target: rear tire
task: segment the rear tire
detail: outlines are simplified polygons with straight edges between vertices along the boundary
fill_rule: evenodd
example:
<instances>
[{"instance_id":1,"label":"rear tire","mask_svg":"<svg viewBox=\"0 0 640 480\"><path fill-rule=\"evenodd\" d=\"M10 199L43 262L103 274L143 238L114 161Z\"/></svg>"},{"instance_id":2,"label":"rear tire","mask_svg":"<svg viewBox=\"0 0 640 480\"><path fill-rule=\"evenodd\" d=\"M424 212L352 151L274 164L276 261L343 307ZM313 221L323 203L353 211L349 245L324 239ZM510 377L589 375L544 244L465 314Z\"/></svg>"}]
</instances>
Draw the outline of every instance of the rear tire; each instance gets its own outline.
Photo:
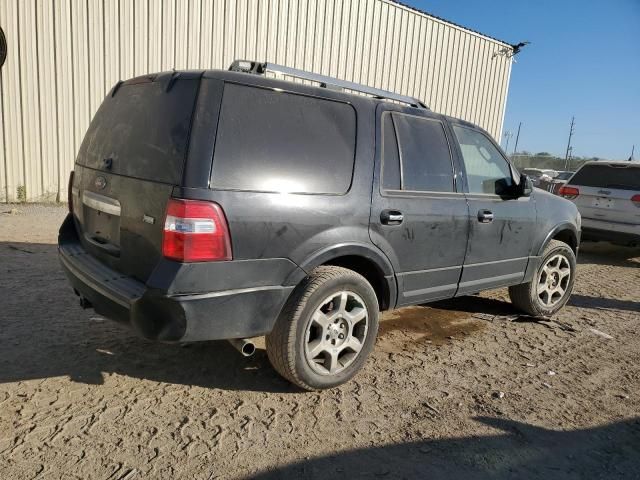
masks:
<instances>
[{"instance_id":1,"label":"rear tire","mask_svg":"<svg viewBox=\"0 0 640 480\"><path fill-rule=\"evenodd\" d=\"M273 330L266 337L266 347L269 360L277 372L291 382L306 390L314 390L332 388L348 381L362 368L374 345L377 334L379 313L377 297L372 287L366 279L357 273L345 268L333 266L321 266L312 271L293 292L277 320Z\"/></svg>"},{"instance_id":2,"label":"rear tire","mask_svg":"<svg viewBox=\"0 0 640 480\"><path fill-rule=\"evenodd\" d=\"M547 317L551 316L561 309L570 298L575 280L576 270L576 257L569 245L558 240L551 240L542 253L539 267L531 281L523 284L513 286L509 288L509 293L512 303L519 309L530 315L538 317Z\"/></svg>"}]
</instances>

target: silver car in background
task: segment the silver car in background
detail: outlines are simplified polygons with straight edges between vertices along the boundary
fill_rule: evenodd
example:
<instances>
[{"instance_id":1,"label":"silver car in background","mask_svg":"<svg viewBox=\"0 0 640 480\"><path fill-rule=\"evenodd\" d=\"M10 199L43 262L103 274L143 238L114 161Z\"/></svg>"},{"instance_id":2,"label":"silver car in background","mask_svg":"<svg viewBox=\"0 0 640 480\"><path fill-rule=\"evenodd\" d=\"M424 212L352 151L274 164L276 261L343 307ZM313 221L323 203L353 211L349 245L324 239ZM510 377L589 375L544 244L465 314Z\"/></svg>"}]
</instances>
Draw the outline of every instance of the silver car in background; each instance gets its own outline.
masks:
<instances>
[{"instance_id":1,"label":"silver car in background","mask_svg":"<svg viewBox=\"0 0 640 480\"><path fill-rule=\"evenodd\" d=\"M575 172L571 171L559 171L551 180L546 186L546 190L557 195L561 187L566 184L569 179L573 176Z\"/></svg>"},{"instance_id":2,"label":"silver car in background","mask_svg":"<svg viewBox=\"0 0 640 480\"><path fill-rule=\"evenodd\" d=\"M640 245L640 162L615 162L593 161L585 164L559 189L558 194L576 204L582 217L582 240L604 240L623 245Z\"/></svg>"}]
</instances>

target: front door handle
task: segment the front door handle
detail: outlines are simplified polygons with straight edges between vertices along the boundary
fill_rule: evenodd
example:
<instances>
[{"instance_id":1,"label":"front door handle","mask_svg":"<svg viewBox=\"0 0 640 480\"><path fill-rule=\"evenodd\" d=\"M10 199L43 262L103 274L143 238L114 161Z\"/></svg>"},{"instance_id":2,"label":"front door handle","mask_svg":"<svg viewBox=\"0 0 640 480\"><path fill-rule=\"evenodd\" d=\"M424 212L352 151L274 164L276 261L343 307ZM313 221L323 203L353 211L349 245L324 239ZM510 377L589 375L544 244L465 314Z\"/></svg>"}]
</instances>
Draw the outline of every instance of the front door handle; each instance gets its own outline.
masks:
<instances>
[{"instance_id":1,"label":"front door handle","mask_svg":"<svg viewBox=\"0 0 640 480\"><path fill-rule=\"evenodd\" d=\"M494 218L494 214L491 211L482 209L484 210L482 210L478 211L478 213L477 217L479 222L482 223L488 223L492 222Z\"/></svg>"},{"instance_id":2,"label":"front door handle","mask_svg":"<svg viewBox=\"0 0 640 480\"><path fill-rule=\"evenodd\" d=\"M400 211L394 210L383 210L380 215L381 223L387 225L400 225L403 221L403 215Z\"/></svg>"}]
</instances>

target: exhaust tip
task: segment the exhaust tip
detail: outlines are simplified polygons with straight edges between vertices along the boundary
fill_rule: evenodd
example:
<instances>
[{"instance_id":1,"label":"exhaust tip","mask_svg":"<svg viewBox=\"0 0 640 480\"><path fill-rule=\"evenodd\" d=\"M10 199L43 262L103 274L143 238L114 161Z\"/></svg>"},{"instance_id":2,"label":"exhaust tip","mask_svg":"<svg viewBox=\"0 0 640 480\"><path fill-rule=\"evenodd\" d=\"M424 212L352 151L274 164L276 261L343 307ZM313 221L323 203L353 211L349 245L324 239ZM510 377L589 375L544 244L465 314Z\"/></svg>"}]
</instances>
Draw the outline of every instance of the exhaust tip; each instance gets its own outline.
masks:
<instances>
[{"instance_id":1,"label":"exhaust tip","mask_svg":"<svg viewBox=\"0 0 640 480\"><path fill-rule=\"evenodd\" d=\"M252 342L248 342L243 345L241 353L246 356L252 356L255 352L256 349L255 346Z\"/></svg>"},{"instance_id":2,"label":"exhaust tip","mask_svg":"<svg viewBox=\"0 0 640 480\"><path fill-rule=\"evenodd\" d=\"M256 350L255 344L251 340L247 339L230 339L229 342L234 348L240 352L243 356L248 357L252 356Z\"/></svg>"}]
</instances>

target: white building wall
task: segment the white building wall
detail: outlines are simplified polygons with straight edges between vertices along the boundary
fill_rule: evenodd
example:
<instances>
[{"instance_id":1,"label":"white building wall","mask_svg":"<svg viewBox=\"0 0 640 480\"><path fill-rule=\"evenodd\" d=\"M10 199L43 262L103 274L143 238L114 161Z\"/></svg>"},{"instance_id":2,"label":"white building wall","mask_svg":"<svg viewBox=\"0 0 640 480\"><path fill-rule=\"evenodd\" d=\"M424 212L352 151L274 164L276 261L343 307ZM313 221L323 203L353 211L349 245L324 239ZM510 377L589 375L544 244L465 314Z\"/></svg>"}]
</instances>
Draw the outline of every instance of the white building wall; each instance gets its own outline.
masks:
<instances>
[{"instance_id":1,"label":"white building wall","mask_svg":"<svg viewBox=\"0 0 640 480\"><path fill-rule=\"evenodd\" d=\"M236 57L270 61L418 97L436 111L459 117L483 126L497 139L501 134L512 59L493 55L506 44L387 0L0 0L0 22L8 41L8 58L0 73L0 201L52 201L66 199L67 179L83 136L104 95L116 81L150 72L175 69L227 68Z\"/></svg>"}]
</instances>

